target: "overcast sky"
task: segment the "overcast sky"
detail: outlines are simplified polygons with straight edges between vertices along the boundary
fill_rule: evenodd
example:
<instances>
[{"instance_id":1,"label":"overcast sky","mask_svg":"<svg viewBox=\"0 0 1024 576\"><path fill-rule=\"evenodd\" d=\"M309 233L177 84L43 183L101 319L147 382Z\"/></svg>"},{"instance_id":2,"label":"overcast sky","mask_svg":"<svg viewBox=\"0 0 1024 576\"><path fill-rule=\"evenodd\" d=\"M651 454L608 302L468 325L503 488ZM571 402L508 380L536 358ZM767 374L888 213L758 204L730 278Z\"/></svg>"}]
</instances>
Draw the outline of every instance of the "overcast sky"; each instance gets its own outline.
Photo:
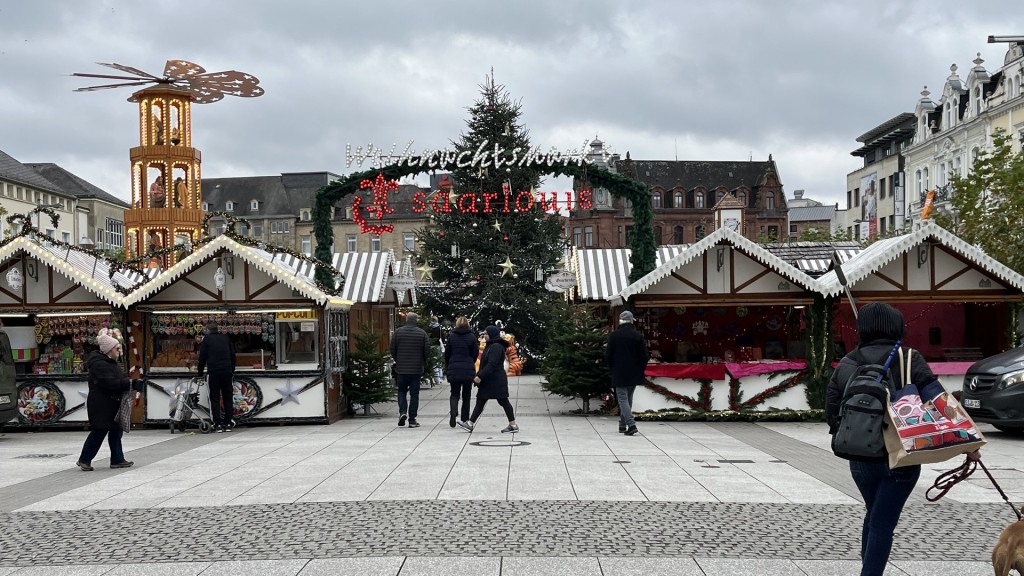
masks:
<instances>
[{"instance_id":1,"label":"overcast sky","mask_svg":"<svg viewBox=\"0 0 1024 576\"><path fill-rule=\"evenodd\" d=\"M796 188L823 202L845 201L845 175L859 166L856 137L897 114L913 111L923 85L928 85L936 101L953 62L965 78L978 51L990 71L999 68L1007 45L985 43L988 35L1024 35L1024 13L1020 0L897 2L889 0L850 1L680 0L653 1L571 0L497 2L486 0L388 1L145 0L0 0L0 149L23 162L54 162L123 199L130 195L129 148L138 144L137 108L126 101L132 88L73 94L90 80L68 76L70 72L117 73L94 62L117 62L159 75L168 59L186 59L213 71L232 69L258 76L267 94L255 99L232 98L193 108L193 144L202 151L204 177L234 177L298 171L353 172L345 164L345 144L403 145L412 139L416 150L447 146L464 129L467 112L489 70L520 101L534 145L570 149L597 135L620 154L648 160L763 160L773 154L789 199ZM565 189L561 181L548 181L549 188Z\"/></svg>"}]
</instances>

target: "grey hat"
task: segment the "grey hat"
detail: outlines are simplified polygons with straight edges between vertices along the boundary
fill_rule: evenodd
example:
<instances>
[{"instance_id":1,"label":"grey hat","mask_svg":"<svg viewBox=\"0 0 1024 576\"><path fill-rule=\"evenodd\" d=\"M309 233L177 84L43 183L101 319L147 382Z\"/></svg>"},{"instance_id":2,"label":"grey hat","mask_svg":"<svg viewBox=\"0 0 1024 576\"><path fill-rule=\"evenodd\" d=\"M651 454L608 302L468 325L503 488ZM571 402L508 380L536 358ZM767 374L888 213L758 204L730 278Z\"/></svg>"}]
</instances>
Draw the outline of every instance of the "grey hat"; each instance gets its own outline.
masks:
<instances>
[{"instance_id":1,"label":"grey hat","mask_svg":"<svg viewBox=\"0 0 1024 576\"><path fill-rule=\"evenodd\" d=\"M209 322L206 327L207 331L209 334L218 333L219 329L218 324L214 322Z\"/></svg>"},{"instance_id":2,"label":"grey hat","mask_svg":"<svg viewBox=\"0 0 1024 576\"><path fill-rule=\"evenodd\" d=\"M406 316L406 324L416 324L418 320L418 316L417 314L413 312L409 312Z\"/></svg>"},{"instance_id":3,"label":"grey hat","mask_svg":"<svg viewBox=\"0 0 1024 576\"><path fill-rule=\"evenodd\" d=\"M632 323L634 320L634 316L632 312L627 310L623 312L619 315L619 323Z\"/></svg>"}]
</instances>

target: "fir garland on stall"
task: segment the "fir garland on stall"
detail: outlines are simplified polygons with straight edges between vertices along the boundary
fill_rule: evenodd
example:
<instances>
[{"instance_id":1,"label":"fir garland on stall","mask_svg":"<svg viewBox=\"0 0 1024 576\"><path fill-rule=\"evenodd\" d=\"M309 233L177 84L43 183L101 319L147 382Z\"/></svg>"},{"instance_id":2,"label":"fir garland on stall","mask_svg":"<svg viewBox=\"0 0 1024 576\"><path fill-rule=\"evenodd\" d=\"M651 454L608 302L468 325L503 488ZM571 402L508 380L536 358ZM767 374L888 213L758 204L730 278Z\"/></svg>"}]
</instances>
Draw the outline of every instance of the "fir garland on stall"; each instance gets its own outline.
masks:
<instances>
[{"instance_id":1,"label":"fir garland on stall","mask_svg":"<svg viewBox=\"0 0 1024 576\"><path fill-rule=\"evenodd\" d=\"M740 387L740 381L736 378L731 378L729 384L729 409L735 411L749 411L773 397L777 396L783 392L800 384L806 377L807 370L800 370L780 384L771 387L754 396L746 402L742 401L743 393ZM773 373L768 376L769 380L781 374L787 374L791 371Z\"/></svg>"},{"instance_id":2,"label":"fir garland on stall","mask_svg":"<svg viewBox=\"0 0 1024 576\"><path fill-rule=\"evenodd\" d=\"M833 309L834 300L815 293L812 305L805 308L804 321L807 328L807 368L803 381L806 386L806 396L809 407L813 409L824 409L826 392L833 371L832 362L834 345L832 331Z\"/></svg>"},{"instance_id":3,"label":"fir garland on stall","mask_svg":"<svg viewBox=\"0 0 1024 576\"><path fill-rule=\"evenodd\" d=\"M689 407L694 410L706 412L711 410L711 397L713 389L712 380L708 379L695 379L701 384L696 399L688 396L684 396L671 391L664 387L656 384L649 380L645 380L644 385L646 388L667 398L675 401Z\"/></svg>"}]
</instances>

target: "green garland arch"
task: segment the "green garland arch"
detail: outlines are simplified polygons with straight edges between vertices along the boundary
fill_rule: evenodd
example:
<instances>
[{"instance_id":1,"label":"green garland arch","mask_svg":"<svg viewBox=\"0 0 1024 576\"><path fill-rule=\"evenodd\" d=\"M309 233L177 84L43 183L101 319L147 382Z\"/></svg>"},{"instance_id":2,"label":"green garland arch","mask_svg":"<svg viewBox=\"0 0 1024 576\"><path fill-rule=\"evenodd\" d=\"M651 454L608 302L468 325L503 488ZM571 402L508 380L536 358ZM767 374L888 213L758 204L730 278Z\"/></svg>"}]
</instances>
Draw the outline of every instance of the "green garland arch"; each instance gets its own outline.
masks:
<instances>
[{"instance_id":1,"label":"green garland arch","mask_svg":"<svg viewBox=\"0 0 1024 576\"><path fill-rule=\"evenodd\" d=\"M594 165L556 162L550 165L544 161L532 161L521 166L544 174L573 177L586 181L593 187L605 188L615 197L627 199L633 203L632 212L634 223L630 240L632 269L629 282L634 282L656 268L656 243L654 238L652 197L650 190L644 183ZM457 167L453 164L442 162L427 169L419 165L420 158L414 157L409 160L366 171L355 173L324 186L317 192L312 214L314 233L317 243L315 257L322 262L331 262L334 237L331 221L332 208L342 199L359 191L362 180L372 180L379 174L390 180L423 173L429 170L451 170ZM330 268L317 264L316 280L329 286L333 280Z\"/></svg>"}]
</instances>

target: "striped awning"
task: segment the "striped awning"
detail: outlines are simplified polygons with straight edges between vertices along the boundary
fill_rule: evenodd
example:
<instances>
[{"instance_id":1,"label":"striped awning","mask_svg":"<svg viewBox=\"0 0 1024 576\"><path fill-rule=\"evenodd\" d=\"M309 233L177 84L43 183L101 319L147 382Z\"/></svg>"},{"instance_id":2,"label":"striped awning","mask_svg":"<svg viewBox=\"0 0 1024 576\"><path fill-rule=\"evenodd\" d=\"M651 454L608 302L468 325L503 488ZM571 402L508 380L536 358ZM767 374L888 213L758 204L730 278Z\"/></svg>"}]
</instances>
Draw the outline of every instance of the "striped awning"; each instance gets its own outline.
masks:
<instances>
[{"instance_id":1,"label":"striped awning","mask_svg":"<svg viewBox=\"0 0 1024 576\"><path fill-rule=\"evenodd\" d=\"M573 268L576 272L580 298L584 300L604 300L619 292L629 285L629 277L632 267L630 260L631 249L585 249L575 249L572 258ZM686 249L688 245L667 245L658 247L656 258L656 267L661 265Z\"/></svg>"},{"instance_id":2,"label":"striped awning","mask_svg":"<svg viewBox=\"0 0 1024 576\"><path fill-rule=\"evenodd\" d=\"M395 255L390 251L385 252L363 252L335 253L332 262L344 277L344 286L340 297L358 303L362 302L377 303L384 301L386 294L386 287Z\"/></svg>"},{"instance_id":3,"label":"striped awning","mask_svg":"<svg viewBox=\"0 0 1024 576\"><path fill-rule=\"evenodd\" d=\"M811 259L796 259L793 263L798 269L813 276L818 276L830 270L832 263L831 258L813 258ZM862 251L859 249L837 249L835 252L839 259L840 263L844 263L851 259Z\"/></svg>"}]
</instances>

